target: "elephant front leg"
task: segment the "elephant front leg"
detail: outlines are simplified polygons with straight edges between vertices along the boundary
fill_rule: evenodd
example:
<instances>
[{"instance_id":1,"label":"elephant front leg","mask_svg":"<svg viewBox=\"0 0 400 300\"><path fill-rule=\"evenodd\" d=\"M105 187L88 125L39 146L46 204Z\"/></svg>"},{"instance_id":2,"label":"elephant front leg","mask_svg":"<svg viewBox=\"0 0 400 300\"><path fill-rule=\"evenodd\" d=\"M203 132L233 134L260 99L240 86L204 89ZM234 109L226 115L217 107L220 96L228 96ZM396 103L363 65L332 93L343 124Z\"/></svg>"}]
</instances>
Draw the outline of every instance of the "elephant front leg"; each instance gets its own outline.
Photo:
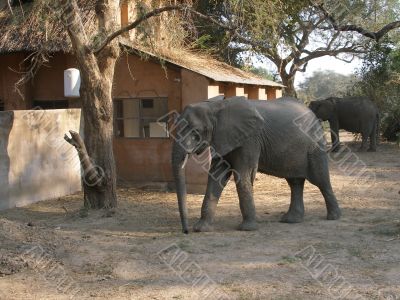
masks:
<instances>
[{"instance_id":1,"label":"elephant front leg","mask_svg":"<svg viewBox=\"0 0 400 300\"><path fill-rule=\"evenodd\" d=\"M205 194L201 210L201 218L195 223L194 228L194 232L202 232L213 231L213 224L217 205L222 192L228 181L232 173L231 169L221 169L221 166L214 162L212 162L209 173L206 194Z\"/></svg>"},{"instance_id":2,"label":"elephant front leg","mask_svg":"<svg viewBox=\"0 0 400 300\"><path fill-rule=\"evenodd\" d=\"M257 168L248 173L235 173L236 186L239 198L240 205L240 209L242 214L243 220L241 224L239 225L238 229L244 231L250 231L257 230L258 226L256 220L256 215L253 194L253 183L255 176Z\"/></svg>"},{"instance_id":3,"label":"elephant front leg","mask_svg":"<svg viewBox=\"0 0 400 300\"><path fill-rule=\"evenodd\" d=\"M303 221L304 214L304 210L303 193L305 179L301 178L288 178L287 181L290 187L291 191L291 199L290 206L288 212L283 215L280 222L289 223L299 223Z\"/></svg>"}]
</instances>

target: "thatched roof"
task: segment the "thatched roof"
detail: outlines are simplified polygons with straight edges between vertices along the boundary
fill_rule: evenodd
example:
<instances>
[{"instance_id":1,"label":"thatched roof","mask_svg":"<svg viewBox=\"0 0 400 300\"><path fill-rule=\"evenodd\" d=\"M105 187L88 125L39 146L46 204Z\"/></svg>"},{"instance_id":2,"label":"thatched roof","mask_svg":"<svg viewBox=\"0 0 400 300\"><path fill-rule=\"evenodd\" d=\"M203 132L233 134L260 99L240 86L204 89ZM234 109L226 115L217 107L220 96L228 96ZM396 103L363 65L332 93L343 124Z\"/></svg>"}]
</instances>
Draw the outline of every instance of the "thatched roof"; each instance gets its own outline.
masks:
<instances>
[{"instance_id":1,"label":"thatched roof","mask_svg":"<svg viewBox=\"0 0 400 300\"><path fill-rule=\"evenodd\" d=\"M46 3L54 3L53 0L44 1L42 0L24 4L21 6L17 5L13 6L12 13L6 5L0 5L0 54L5 53L25 51L36 51L42 49L52 52L61 51L67 52L71 49L69 39L60 21L60 18L54 14L54 8ZM80 0L79 3L84 3L84 5L80 5L82 13L82 21L89 32L94 32L96 24L95 21L94 0ZM49 15L49 11L53 12Z\"/></svg>"},{"instance_id":2,"label":"thatched roof","mask_svg":"<svg viewBox=\"0 0 400 300\"><path fill-rule=\"evenodd\" d=\"M155 54L146 49L143 49L126 41L121 44L134 52L140 52L159 60L160 59L168 63L187 69L211 79L220 82L225 82L256 85L283 88L283 85L256 75L231 66L225 63L219 61L211 57L207 54L181 49L157 49L157 53Z\"/></svg>"},{"instance_id":3,"label":"thatched roof","mask_svg":"<svg viewBox=\"0 0 400 300\"><path fill-rule=\"evenodd\" d=\"M21 7L17 6L13 8L13 13L11 13L7 6L0 7L0 54L15 52L36 51L43 49L49 52L70 52L71 48L69 38L62 25L58 16L54 17L54 9L44 3L54 3L54 0L41 0L25 4ZM126 41L123 44L154 57L160 57L167 62L192 71L219 82L228 82L279 87L283 87L282 85L236 68L212 58L208 55L201 53L180 49L166 49L162 47L155 54L148 50L132 46L132 42ZM82 12L81 15L82 21L90 38L93 38L97 28L95 14L95 0L78 0Z\"/></svg>"}]
</instances>

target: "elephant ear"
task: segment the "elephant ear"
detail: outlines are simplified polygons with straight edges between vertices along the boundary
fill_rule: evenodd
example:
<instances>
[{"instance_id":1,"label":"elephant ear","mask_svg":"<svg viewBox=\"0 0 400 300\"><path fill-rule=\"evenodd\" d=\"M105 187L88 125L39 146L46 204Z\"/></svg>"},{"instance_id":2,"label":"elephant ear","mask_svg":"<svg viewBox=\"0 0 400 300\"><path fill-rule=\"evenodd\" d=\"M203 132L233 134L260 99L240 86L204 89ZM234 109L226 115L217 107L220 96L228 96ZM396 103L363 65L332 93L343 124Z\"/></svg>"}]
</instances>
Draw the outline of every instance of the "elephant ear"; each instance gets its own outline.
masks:
<instances>
[{"instance_id":1,"label":"elephant ear","mask_svg":"<svg viewBox=\"0 0 400 300\"><path fill-rule=\"evenodd\" d=\"M218 154L223 156L242 145L248 137L257 133L262 128L264 120L253 104L244 97L232 97L234 98L229 98L223 101L223 105L217 114L217 121L215 126L211 145Z\"/></svg>"}]
</instances>

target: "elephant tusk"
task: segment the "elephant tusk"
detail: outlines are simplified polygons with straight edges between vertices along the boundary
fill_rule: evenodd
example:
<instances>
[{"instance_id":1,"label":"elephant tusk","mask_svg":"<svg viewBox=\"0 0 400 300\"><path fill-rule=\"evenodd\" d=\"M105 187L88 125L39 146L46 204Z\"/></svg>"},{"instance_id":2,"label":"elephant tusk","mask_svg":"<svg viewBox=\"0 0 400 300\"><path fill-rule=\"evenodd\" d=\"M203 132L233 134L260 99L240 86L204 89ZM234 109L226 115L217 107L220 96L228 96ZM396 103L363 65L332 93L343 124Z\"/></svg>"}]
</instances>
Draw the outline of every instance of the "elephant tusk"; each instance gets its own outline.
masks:
<instances>
[{"instance_id":1,"label":"elephant tusk","mask_svg":"<svg viewBox=\"0 0 400 300\"><path fill-rule=\"evenodd\" d=\"M184 161L181 168L183 168L181 169L185 168L185 166L188 160L189 154L186 154Z\"/></svg>"}]
</instances>

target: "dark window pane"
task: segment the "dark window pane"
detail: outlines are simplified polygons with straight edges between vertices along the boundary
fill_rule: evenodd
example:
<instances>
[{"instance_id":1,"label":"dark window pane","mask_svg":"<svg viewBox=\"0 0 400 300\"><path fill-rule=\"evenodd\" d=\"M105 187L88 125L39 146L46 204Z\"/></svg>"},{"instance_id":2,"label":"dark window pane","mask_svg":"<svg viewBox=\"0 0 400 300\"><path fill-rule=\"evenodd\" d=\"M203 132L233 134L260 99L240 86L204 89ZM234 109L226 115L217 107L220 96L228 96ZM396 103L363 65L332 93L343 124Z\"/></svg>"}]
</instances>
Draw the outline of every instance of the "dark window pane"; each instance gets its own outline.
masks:
<instances>
[{"instance_id":1,"label":"dark window pane","mask_svg":"<svg viewBox=\"0 0 400 300\"><path fill-rule=\"evenodd\" d=\"M52 100L46 101L38 100L34 100L33 103L33 108L38 109L65 109L69 108L68 101L69 100Z\"/></svg>"},{"instance_id":2,"label":"dark window pane","mask_svg":"<svg viewBox=\"0 0 400 300\"><path fill-rule=\"evenodd\" d=\"M142 107L145 109L153 108L154 105L153 100L154 99L143 99L142 102Z\"/></svg>"},{"instance_id":3,"label":"dark window pane","mask_svg":"<svg viewBox=\"0 0 400 300\"><path fill-rule=\"evenodd\" d=\"M60 101L54 101L54 107L52 108L57 109L67 109L69 107L68 102L67 100L62 100Z\"/></svg>"},{"instance_id":4,"label":"dark window pane","mask_svg":"<svg viewBox=\"0 0 400 300\"><path fill-rule=\"evenodd\" d=\"M168 113L168 103L166 99L154 99L153 102L153 107L151 108L143 109L141 116L143 118L148 118L157 119Z\"/></svg>"},{"instance_id":5,"label":"dark window pane","mask_svg":"<svg viewBox=\"0 0 400 300\"><path fill-rule=\"evenodd\" d=\"M120 137L124 137L124 125L123 120L116 120L115 123L114 128L114 132L115 136Z\"/></svg>"},{"instance_id":6,"label":"dark window pane","mask_svg":"<svg viewBox=\"0 0 400 300\"><path fill-rule=\"evenodd\" d=\"M116 118L122 118L123 116L123 104L121 100L118 100L114 101L114 113Z\"/></svg>"}]
</instances>

